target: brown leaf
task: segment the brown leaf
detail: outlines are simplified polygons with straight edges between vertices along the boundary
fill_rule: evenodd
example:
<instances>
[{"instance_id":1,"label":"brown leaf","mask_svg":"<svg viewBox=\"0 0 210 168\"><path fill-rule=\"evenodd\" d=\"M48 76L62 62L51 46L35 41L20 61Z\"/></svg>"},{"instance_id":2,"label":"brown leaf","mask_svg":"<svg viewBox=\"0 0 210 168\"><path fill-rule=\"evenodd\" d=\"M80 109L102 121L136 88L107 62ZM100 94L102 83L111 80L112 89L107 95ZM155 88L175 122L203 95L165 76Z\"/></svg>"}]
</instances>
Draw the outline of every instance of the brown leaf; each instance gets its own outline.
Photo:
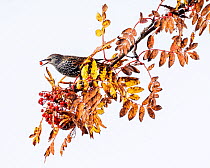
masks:
<instances>
[{"instance_id":1,"label":"brown leaf","mask_svg":"<svg viewBox=\"0 0 210 168\"><path fill-rule=\"evenodd\" d=\"M188 63L188 56L186 52L184 52L184 58L187 65Z\"/></svg>"},{"instance_id":2,"label":"brown leaf","mask_svg":"<svg viewBox=\"0 0 210 168\"><path fill-rule=\"evenodd\" d=\"M139 119L141 123L143 120L143 119L145 112L145 108L142 106L140 106L139 113Z\"/></svg>"},{"instance_id":3,"label":"brown leaf","mask_svg":"<svg viewBox=\"0 0 210 168\"><path fill-rule=\"evenodd\" d=\"M201 16L203 16L207 14L210 10L210 4L207 4L203 9L201 12Z\"/></svg>"},{"instance_id":4,"label":"brown leaf","mask_svg":"<svg viewBox=\"0 0 210 168\"><path fill-rule=\"evenodd\" d=\"M165 18L163 17L160 22L160 30L162 31L165 27L167 23Z\"/></svg>"},{"instance_id":5,"label":"brown leaf","mask_svg":"<svg viewBox=\"0 0 210 168\"><path fill-rule=\"evenodd\" d=\"M174 30L174 21L172 17L170 17L168 23L168 28L170 33L172 34Z\"/></svg>"},{"instance_id":6,"label":"brown leaf","mask_svg":"<svg viewBox=\"0 0 210 168\"><path fill-rule=\"evenodd\" d=\"M149 102L150 97L148 96L142 103L142 105L147 105Z\"/></svg>"},{"instance_id":7,"label":"brown leaf","mask_svg":"<svg viewBox=\"0 0 210 168\"><path fill-rule=\"evenodd\" d=\"M203 17L199 17L199 18L196 25L195 30L195 31L199 30L203 21Z\"/></svg>"},{"instance_id":8,"label":"brown leaf","mask_svg":"<svg viewBox=\"0 0 210 168\"><path fill-rule=\"evenodd\" d=\"M199 56L196 51L192 51L194 52L188 52L188 53L192 59L197 60L199 60Z\"/></svg>"},{"instance_id":9,"label":"brown leaf","mask_svg":"<svg viewBox=\"0 0 210 168\"><path fill-rule=\"evenodd\" d=\"M120 117L122 117L126 115L131 106L131 102L132 101L129 100L125 101L121 110L120 111Z\"/></svg>"},{"instance_id":10,"label":"brown leaf","mask_svg":"<svg viewBox=\"0 0 210 168\"><path fill-rule=\"evenodd\" d=\"M178 52L177 55L179 62L182 67L184 67L185 63L184 55L180 52Z\"/></svg>"},{"instance_id":11,"label":"brown leaf","mask_svg":"<svg viewBox=\"0 0 210 168\"><path fill-rule=\"evenodd\" d=\"M198 18L198 14L196 12L192 19L192 25L193 25L197 22Z\"/></svg>"},{"instance_id":12,"label":"brown leaf","mask_svg":"<svg viewBox=\"0 0 210 168\"><path fill-rule=\"evenodd\" d=\"M102 12L106 12L108 8L108 7L105 3L102 7Z\"/></svg>"},{"instance_id":13,"label":"brown leaf","mask_svg":"<svg viewBox=\"0 0 210 168\"><path fill-rule=\"evenodd\" d=\"M156 49L152 50L152 51L148 58L148 61L150 61L155 58L158 54L159 50L157 49Z\"/></svg>"},{"instance_id":14,"label":"brown leaf","mask_svg":"<svg viewBox=\"0 0 210 168\"><path fill-rule=\"evenodd\" d=\"M132 74L132 70L127 66L125 66L121 68L122 72L127 75L130 76Z\"/></svg>"},{"instance_id":15,"label":"brown leaf","mask_svg":"<svg viewBox=\"0 0 210 168\"><path fill-rule=\"evenodd\" d=\"M206 28L208 24L208 23L207 19L205 22L204 20L200 28L199 35L200 36L201 36L203 32ZM209 5L210 5L210 4L209 3Z\"/></svg>"},{"instance_id":16,"label":"brown leaf","mask_svg":"<svg viewBox=\"0 0 210 168\"><path fill-rule=\"evenodd\" d=\"M149 71L153 69L155 65L156 64L154 64L150 65L147 69Z\"/></svg>"},{"instance_id":17,"label":"brown leaf","mask_svg":"<svg viewBox=\"0 0 210 168\"><path fill-rule=\"evenodd\" d=\"M152 14L156 17L160 17L160 14L156 11L152 10Z\"/></svg>"},{"instance_id":18,"label":"brown leaf","mask_svg":"<svg viewBox=\"0 0 210 168\"><path fill-rule=\"evenodd\" d=\"M172 52L167 53L169 54L169 60L168 64L169 68L174 64L175 60L175 54Z\"/></svg>"},{"instance_id":19,"label":"brown leaf","mask_svg":"<svg viewBox=\"0 0 210 168\"><path fill-rule=\"evenodd\" d=\"M144 55L143 60L147 60L149 57L151 53L151 50L146 50Z\"/></svg>"},{"instance_id":20,"label":"brown leaf","mask_svg":"<svg viewBox=\"0 0 210 168\"><path fill-rule=\"evenodd\" d=\"M209 12L206 17L206 20L210 20L210 12Z\"/></svg>"},{"instance_id":21,"label":"brown leaf","mask_svg":"<svg viewBox=\"0 0 210 168\"><path fill-rule=\"evenodd\" d=\"M160 66L161 68L162 64L163 66L166 61L167 55L166 51L162 51L161 54L159 64L159 68Z\"/></svg>"},{"instance_id":22,"label":"brown leaf","mask_svg":"<svg viewBox=\"0 0 210 168\"><path fill-rule=\"evenodd\" d=\"M58 127L54 127L50 134L48 141L50 141L55 138L58 133L59 129Z\"/></svg>"},{"instance_id":23,"label":"brown leaf","mask_svg":"<svg viewBox=\"0 0 210 168\"><path fill-rule=\"evenodd\" d=\"M195 9L198 14L201 10L203 6L204 2L204 0L200 0L196 3L195 4Z\"/></svg>"},{"instance_id":24,"label":"brown leaf","mask_svg":"<svg viewBox=\"0 0 210 168\"><path fill-rule=\"evenodd\" d=\"M188 42L188 38L184 38L181 43L181 48L187 47L186 46Z\"/></svg>"},{"instance_id":25,"label":"brown leaf","mask_svg":"<svg viewBox=\"0 0 210 168\"><path fill-rule=\"evenodd\" d=\"M155 114L153 110L149 107L147 107L147 109L149 116L153 119L155 119Z\"/></svg>"},{"instance_id":26,"label":"brown leaf","mask_svg":"<svg viewBox=\"0 0 210 168\"><path fill-rule=\"evenodd\" d=\"M132 70L132 71L136 73L140 73L140 70L135 67L136 66L129 65L129 66Z\"/></svg>"},{"instance_id":27,"label":"brown leaf","mask_svg":"<svg viewBox=\"0 0 210 168\"><path fill-rule=\"evenodd\" d=\"M148 50L149 49L153 48L154 42L154 35L150 35L148 38L147 43Z\"/></svg>"},{"instance_id":28,"label":"brown leaf","mask_svg":"<svg viewBox=\"0 0 210 168\"><path fill-rule=\"evenodd\" d=\"M136 103L132 103L132 106L128 113L128 119L131 120L135 117L138 109L138 105Z\"/></svg>"},{"instance_id":29,"label":"brown leaf","mask_svg":"<svg viewBox=\"0 0 210 168\"><path fill-rule=\"evenodd\" d=\"M152 108L153 110L158 111L162 109L163 108L159 105L154 106Z\"/></svg>"}]
</instances>

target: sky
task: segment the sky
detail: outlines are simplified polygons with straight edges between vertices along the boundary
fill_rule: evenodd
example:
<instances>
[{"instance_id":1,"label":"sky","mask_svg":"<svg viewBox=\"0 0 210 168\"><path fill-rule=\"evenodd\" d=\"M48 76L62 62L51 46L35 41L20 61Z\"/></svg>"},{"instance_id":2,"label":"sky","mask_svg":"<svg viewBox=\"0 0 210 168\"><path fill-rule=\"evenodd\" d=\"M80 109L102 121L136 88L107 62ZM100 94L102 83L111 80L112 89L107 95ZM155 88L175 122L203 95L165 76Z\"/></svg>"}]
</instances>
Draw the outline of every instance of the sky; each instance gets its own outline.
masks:
<instances>
[{"instance_id":1,"label":"sky","mask_svg":"<svg viewBox=\"0 0 210 168\"><path fill-rule=\"evenodd\" d=\"M169 168L199 168L209 168L210 146L209 123L210 113L209 107L210 83L209 47L210 37L206 30L202 36L195 41L199 43L197 50L200 56L200 61L189 60L189 65L181 68L177 59L174 66L169 69L166 65L160 68L156 67L152 72L152 76L159 76L160 82L163 89L157 102L164 108L157 113L155 121L146 116L141 124L136 116L131 122L125 117L119 119L120 104L117 103L106 110L102 117L103 123L108 127L102 130L101 134L92 139L87 136L81 136L79 129L76 136L68 146L61 158L59 154L59 147L67 133L63 131L56 140L56 154L47 158L44 164L44 153L48 146L48 137L51 129L48 124L43 124L43 131L40 144L35 147L31 144L33 140L28 138L41 119L41 106L37 103L39 98L38 93L44 90L51 90L50 86L44 77L45 68L39 66L39 61L54 53L87 56L101 43L101 39L95 36L95 30L101 27L95 18L95 13L101 11L101 7L105 2L108 6L107 16L112 22L106 33L107 41L117 37L126 28L134 26L139 17L139 12L143 12L145 16L158 6L159 0L154 1L130 0L101 1L93 0L89 1L81 0L76 1L66 0L27 0L0 0L0 42L1 58L0 65L1 87L1 123L0 155L1 159L0 167L9 168L36 168L73 167L80 168L87 167L93 168L118 167ZM165 34L157 42L157 47L167 48L170 36ZM141 70L140 78L142 86L147 87L148 78L145 71ZM57 81L62 77L52 66L48 66ZM145 41L138 49L145 49ZM100 58L100 54L96 56Z\"/></svg>"}]
</instances>

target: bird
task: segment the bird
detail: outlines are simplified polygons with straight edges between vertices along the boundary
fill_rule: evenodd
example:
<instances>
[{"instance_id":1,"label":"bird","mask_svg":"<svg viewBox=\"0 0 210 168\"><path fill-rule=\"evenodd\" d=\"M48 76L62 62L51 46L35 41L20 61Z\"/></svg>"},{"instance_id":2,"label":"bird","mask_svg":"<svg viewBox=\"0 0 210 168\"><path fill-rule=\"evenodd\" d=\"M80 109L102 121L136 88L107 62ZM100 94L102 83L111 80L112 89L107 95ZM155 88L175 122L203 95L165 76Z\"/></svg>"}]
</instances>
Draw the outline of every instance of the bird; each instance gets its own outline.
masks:
<instances>
[{"instance_id":1,"label":"bird","mask_svg":"<svg viewBox=\"0 0 210 168\"><path fill-rule=\"evenodd\" d=\"M46 63L42 64L42 66L48 64L49 64L53 65L58 72L66 76L71 77L76 77L80 75L80 71L81 71L80 67L82 64L87 58L88 57L83 57L67 55L56 54L52 54L45 59L40 61L42 63L43 61L47 61ZM95 59L96 61L97 62L104 59Z\"/></svg>"}]
</instances>

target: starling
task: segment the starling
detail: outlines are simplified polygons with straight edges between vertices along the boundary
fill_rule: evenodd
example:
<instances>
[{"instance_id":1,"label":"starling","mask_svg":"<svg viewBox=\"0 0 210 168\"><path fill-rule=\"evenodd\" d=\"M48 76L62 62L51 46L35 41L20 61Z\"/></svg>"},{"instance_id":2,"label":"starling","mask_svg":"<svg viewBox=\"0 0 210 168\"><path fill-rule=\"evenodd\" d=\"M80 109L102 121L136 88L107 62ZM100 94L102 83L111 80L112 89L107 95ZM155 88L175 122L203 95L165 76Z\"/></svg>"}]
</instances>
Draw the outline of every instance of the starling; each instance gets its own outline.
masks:
<instances>
[{"instance_id":1,"label":"starling","mask_svg":"<svg viewBox=\"0 0 210 168\"><path fill-rule=\"evenodd\" d=\"M64 55L66 56L59 54L52 54L45 59L41 61L48 61L42 65L44 65L48 64L48 63L53 65L56 69L60 73L69 77L77 77L80 73L80 67L83 62L88 58L86 57L70 56ZM104 60L102 59L94 59L97 61Z\"/></svg>"}]
</instances>

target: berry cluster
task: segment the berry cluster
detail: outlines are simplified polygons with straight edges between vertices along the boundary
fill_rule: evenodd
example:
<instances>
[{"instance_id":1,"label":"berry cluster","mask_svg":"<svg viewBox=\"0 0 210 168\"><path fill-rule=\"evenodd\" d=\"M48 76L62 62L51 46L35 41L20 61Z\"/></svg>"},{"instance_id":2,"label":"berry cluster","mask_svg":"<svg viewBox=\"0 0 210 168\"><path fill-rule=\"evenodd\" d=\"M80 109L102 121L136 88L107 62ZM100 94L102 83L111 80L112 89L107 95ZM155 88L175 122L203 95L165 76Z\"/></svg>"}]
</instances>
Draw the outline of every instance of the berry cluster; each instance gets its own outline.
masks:
<instances>
[{"instance_id":1,"label":"berry cluster","mask_svg":"<svg viewBox=\"0 0 210 168\"><path fill-rule=\"evenodd\" d=\"M39 93L40 99L39 97L38 103L44 107L41 110L42 113L43 111L42 117L44 117L47 123L53 126L53 125L57 125L58 126L62 129L68 129L72 123L65 123L65 125L59 123L65 118L64 115L66 115L68 112L73 102L77 97L75 93L71 89L67 88L64 89L59 87L55 89L54 89L51 91L43 91Z\"/></svg>"}]
</instances>

